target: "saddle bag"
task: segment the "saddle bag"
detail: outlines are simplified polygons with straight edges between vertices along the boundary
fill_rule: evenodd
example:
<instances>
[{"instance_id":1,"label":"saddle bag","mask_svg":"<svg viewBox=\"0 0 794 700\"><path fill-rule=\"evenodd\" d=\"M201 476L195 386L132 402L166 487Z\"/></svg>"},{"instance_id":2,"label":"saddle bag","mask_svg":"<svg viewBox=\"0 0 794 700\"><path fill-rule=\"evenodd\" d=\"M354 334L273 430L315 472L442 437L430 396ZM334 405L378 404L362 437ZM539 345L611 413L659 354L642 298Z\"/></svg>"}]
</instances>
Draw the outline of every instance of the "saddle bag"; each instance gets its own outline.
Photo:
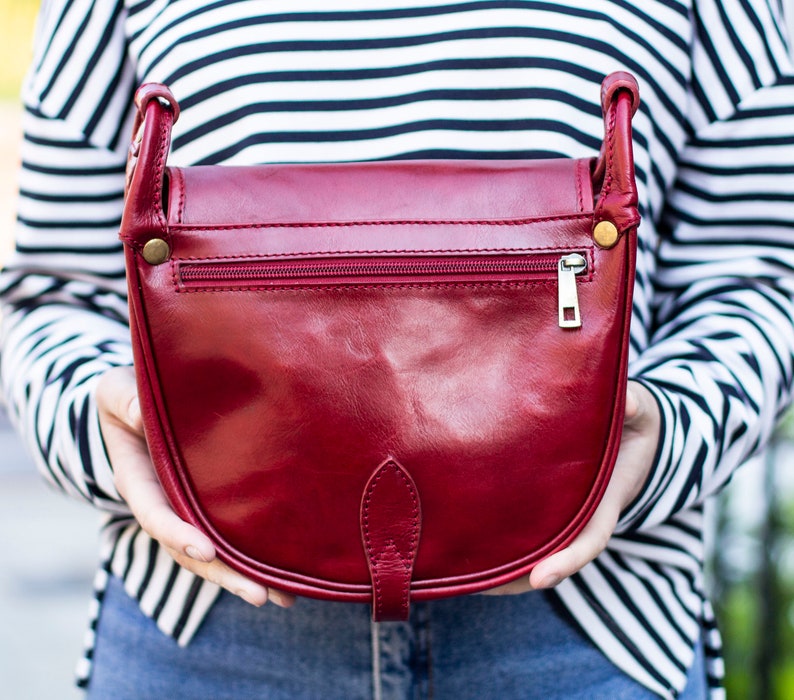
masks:
<instances>
[{"instance_id":1,"label":"saddle bag","mask_svg":"<svg viewBox=\"0 0 794 700\"><path fill-rule=\"evenodd\" d=\"M630 122L639 100L636 81L622 72L607 77L602 86L605 133L600 155L584 159L391 161L330 164L168 167L170 135L180 107L165 85L147 84L137 92L138 117L130 153L127 195L121 231L127 266L132 343L146 437L157 474L176 512L211 537L221 559L255 581L296 594L332 600L371 603L374 620L407 618L410 601L479 592L525 575L543 558L568 544L587 523L605 490L617 456L623 421L638 216Z\"/></svg>"}]
</instances>

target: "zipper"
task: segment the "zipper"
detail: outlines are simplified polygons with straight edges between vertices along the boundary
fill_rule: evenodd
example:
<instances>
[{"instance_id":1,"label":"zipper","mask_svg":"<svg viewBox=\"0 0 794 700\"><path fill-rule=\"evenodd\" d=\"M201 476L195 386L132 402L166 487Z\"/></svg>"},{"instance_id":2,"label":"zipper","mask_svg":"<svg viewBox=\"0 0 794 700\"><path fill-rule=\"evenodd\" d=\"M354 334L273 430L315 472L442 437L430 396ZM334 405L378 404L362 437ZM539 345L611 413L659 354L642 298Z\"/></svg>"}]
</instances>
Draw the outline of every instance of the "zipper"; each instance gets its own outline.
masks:
<instances>
[{"instance_id":1,"label":"zipper","mask_svg":"<svg viewBox=\"0 0 794 700\"><path fill-rule=\"evenodd\" d=\"M576 275L583 273L587 268L587 261L581 254L575 253L560 257L558 264L558 320L560 328L576 328L581 327L581 320L576 279Z\"/></svg>"},{"instance_id":2,"label":"zipper","mask_svg":"<svg viewBox=\"0 0 794 700\"><path fill-rule=\"evenodd\" d=\"M559 326L565 328L581 327L576 277L587 270L587 260L579 253L542 252L528 254L428 257L339 258L278 260L270 259L238 261L184 261L179 263L178 277L184 290L283 288L298 286L383 285L393 284L544 281L557 276Z\"/></svg>"}]
</instances>

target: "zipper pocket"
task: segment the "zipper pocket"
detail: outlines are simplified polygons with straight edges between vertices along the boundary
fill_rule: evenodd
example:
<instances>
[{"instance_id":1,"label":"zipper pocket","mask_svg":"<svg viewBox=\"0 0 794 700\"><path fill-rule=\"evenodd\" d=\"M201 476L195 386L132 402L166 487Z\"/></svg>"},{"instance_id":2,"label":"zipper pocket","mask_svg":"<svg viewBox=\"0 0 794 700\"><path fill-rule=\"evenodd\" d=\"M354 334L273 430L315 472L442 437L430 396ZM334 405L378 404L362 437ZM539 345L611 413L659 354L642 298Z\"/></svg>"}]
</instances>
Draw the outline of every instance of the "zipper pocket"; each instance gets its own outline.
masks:
<instances>
[{"instance_id":1,"label":"zipper pocket","mask_svg":"<svg viewBox=\"0 0 794 700\"><path fill-rule=\"evenodd\" d=\"M587 259L580 253L541 252L528 254L427 257L406 257L295 259L286 260L260 259L225 261L179 261L177 276L180 288L186 291L206 291L272 289L313 286L345 286L521 282L546 281L557 278L559 326L566 328L581 326L576 277L587 270Z\"/></svg>"}]
</instances>

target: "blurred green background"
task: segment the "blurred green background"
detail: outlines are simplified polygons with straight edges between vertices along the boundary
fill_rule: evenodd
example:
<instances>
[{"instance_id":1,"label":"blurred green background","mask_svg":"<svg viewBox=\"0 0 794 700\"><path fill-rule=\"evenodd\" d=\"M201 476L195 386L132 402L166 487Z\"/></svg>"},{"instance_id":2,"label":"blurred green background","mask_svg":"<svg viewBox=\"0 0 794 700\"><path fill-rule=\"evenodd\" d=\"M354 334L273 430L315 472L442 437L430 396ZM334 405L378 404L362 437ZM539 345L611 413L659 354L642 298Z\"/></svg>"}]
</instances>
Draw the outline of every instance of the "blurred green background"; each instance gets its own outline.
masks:
<instances>
[{"instance_id":1,"label":"blurred green background","mask_svg":"<svg viewBox=\"0 0 794 700\"><path fill-rule=\"evenodd\" d=\"M728 700L791 700L794 696L794 528L794 420L785 421L772 448L764 457L740 469L727 491L709 507L710 533L709 585L725 641ZM0 117L2 125L0 144L0 223L3 238L0 256L8 253L12 228L14 176L18 160L16 145L19 131L19 91L31 52L31 43L38 0L0 0Z\"/></svg>"}]
</instances>

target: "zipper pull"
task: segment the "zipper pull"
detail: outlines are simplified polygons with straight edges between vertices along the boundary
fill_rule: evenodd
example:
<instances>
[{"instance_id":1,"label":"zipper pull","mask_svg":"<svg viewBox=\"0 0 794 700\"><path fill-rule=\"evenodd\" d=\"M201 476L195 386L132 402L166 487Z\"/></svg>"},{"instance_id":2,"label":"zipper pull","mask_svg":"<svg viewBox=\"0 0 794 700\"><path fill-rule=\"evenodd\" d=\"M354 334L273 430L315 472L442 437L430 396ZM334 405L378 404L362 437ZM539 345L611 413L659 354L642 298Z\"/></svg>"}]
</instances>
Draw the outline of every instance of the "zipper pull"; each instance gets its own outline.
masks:
<instances>
[{"instance_id":1,"label":"zipper pull","mask_svg":"<svg viewBox=\"0 0 794 700\"><path fill-rule=\"evenodd\" d=\"M582 326L581 321L576 282L576 275L585 271L587 267L586 259L578 253L574 253L561 257L558 264L558 297L559 327L564 328L577 328Z\"/></svg>"}]
</instances>

